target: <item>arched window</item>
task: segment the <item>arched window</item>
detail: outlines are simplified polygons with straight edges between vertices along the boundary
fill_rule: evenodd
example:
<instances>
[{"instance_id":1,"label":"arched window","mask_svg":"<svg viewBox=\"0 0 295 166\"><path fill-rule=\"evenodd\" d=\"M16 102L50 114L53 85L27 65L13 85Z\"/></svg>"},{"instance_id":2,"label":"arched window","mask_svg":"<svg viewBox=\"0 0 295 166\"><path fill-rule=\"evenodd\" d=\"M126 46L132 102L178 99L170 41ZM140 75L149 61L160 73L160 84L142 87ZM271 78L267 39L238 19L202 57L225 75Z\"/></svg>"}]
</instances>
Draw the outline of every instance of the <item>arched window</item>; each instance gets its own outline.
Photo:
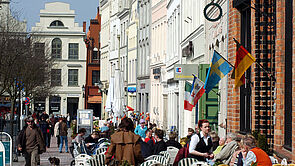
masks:
<instances>
[{"instance_id":1,"label":"arched window","mask_svg":"<svg viewBox=\"0 0 295 166\"><path fill-rule=\"evenodd\" d=\"M62 41L58 38L56 38L52 40L52 57L55 58L61 58L62 45Z\"/></svg>"},{"instance_id":2,"label":"arched window","mask_svg":"<svg viewBox=\"0 0 295 166\"><path fill-rule=\"evenodd\" d=\"M64 25L61 21L57 20L53 21L50 25L50 27L58 27L62 26L63 28Z\"/></svg>"}]
</instances>

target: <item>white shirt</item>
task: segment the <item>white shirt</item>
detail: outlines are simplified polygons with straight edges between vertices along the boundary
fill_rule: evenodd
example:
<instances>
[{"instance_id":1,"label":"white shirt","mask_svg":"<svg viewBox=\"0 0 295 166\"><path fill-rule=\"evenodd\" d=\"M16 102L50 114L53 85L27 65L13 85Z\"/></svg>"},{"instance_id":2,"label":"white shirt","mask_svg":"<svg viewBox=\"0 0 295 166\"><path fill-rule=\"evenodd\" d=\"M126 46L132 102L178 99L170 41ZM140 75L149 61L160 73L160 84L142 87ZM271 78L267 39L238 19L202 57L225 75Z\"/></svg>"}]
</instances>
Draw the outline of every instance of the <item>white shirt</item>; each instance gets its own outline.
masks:
<instances>
[{"instance_id":1,"label":"white shirt","mask_svg":"<svg viewBox=\"0 0 295 166\"><path fill-rule=\"evenodd\" d=\"M195 149L200 140L198 134L194 134L191 138L190 144L189 147L189 153L193 152L194 150L195 152ZM201 130L200 134L200 136L204 141L207 146L208 144L208 140L210 137L208 134L206 138Z\"/></svg>"}]
</instances>

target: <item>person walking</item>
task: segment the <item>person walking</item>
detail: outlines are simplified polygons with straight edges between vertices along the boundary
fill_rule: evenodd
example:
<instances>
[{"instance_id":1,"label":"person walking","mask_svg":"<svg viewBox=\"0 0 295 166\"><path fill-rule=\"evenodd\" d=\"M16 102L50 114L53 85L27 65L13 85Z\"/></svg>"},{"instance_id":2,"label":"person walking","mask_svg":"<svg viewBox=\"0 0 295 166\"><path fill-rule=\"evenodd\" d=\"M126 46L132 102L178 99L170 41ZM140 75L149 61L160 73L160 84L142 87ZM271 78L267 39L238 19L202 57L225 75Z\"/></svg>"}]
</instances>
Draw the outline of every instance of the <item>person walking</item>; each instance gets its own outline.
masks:
<instances>
[{"instance_id":1,"label":"person walking","mask_svg":"<svg viewBox=\"0 0 295 166\"><path fill-rule=\"evenodd\" d=\"M59 130L59 125L61 120L62 122L62 119L60 119L55 123L54 128L54 135L57 139L57 147L61 146L60 145L60 141Z\"/></svg>"},{"instance_id":2,"label":"person walking","mask_svg":"<svg viewBox=\"0 0 295 166\"><path fill-rule=\"evenodd\" d=\"M43 135L40 129L34 124L34 120L32 116L28 116L25 120L26 124L20 132L17 139L17 146L18 150L24 154L26 163L25 165L28 166L37 166L38 162L38 158L39 154L46 152L45 141L44 143Z\"/></svg>"},{"instance_id":3,"label":"person walking","mask_svg":"<svg viewBox=\"0 0 295 166\"><path fill-rule=\"evenodd\" d=\"M116 164L120 165L124 162L128 162L131 165L138 165L143 162L143 158L141 153L140 136L136 135L133 131L134 131L134 125L131 119L129 118L123 118L119 126L119 128L111 137L111 144L106 154L106 160L105 160L107 165L116 165Z\"/></svg>"},{"instance_id":4,"label":"person walking","mask_svg":"<svg viewBox=\"0 0 295 166\"><path fill-rule=\"evenodd\" d=\"M66 120L67 119L63 118L60 120L59 127L59 131L60 141L59 152L62 153L63 144L65 141L65 152L68 153L68 141L67 137L68 131L67 133L68 128L67 127Z\"/></svg>"}]
</instances>

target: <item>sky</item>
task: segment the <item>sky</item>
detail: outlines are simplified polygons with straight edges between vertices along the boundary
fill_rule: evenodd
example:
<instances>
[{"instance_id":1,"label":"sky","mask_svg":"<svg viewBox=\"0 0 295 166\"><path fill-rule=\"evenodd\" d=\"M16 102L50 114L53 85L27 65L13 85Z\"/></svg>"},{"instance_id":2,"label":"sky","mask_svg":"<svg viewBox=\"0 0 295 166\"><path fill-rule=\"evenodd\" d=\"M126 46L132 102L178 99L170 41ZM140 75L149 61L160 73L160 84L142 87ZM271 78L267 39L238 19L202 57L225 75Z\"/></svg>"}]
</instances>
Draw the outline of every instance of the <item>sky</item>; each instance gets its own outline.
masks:
<instances>
[{"instance_id":1,"label":"sky","mask_svg":"<svg viewBox=\"0 0 295 166\"><path fill-rule=\"evenodd\" d=\"M36 23L40 21L40 10L45 8L45 3L50 2L65 2L70 4L70 9L75 11L76 16L74 21L79 23L79 26L83 26L83 21L86 21L87 25L88 28L90 20L90 19L94 19L96 15L98 4L99 6L99 0L10 0L11 2L11 8L14 13L20 13L20 20L24 20L24 18L27 22L28 31L30 31L32 26L35 26L35 22Z\"/></svg>"}]
</instances>

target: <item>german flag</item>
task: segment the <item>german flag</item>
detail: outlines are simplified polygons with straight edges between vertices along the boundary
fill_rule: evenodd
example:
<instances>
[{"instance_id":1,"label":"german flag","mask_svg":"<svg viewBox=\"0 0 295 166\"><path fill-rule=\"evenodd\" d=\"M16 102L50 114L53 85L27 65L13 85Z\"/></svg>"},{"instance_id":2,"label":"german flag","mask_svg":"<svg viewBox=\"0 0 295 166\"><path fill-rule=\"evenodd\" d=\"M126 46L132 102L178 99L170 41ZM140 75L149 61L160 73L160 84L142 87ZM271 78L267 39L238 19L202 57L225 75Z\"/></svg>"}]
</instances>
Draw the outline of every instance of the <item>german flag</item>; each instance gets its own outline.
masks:
<instances>
[{"instance_id":1,"label":"german flag","mask_svg":"<svg viewBox=\"0 0 295 166\"><path fill-rule=\"evenodd\" d=\"M245 76L244 74L245 72L256 60L244 47L237 42L238 46L236 54L235 71L234 69L235 75L235 87L237 88L244 84L245 84Z\"/></svg>"}]
</instances>

